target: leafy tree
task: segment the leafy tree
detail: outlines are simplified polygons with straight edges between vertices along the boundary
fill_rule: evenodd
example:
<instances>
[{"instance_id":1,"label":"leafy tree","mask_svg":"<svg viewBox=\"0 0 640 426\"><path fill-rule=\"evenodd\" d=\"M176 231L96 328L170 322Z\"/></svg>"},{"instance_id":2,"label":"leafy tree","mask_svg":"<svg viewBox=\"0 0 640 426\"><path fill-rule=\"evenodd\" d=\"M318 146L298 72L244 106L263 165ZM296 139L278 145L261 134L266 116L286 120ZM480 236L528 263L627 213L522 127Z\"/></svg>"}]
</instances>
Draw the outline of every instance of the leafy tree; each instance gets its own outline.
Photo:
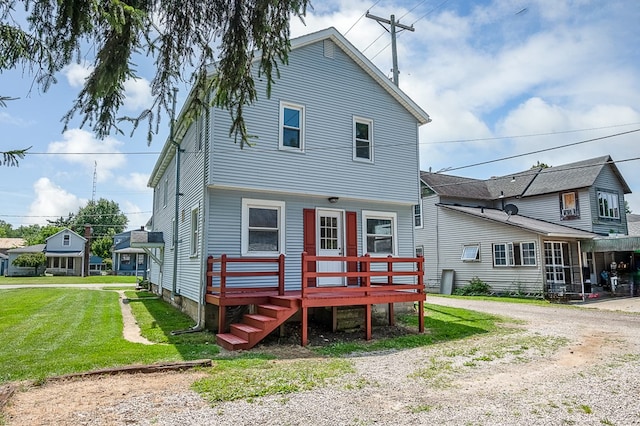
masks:
<instances>
[{"instance_id":1,"label":"leafy tree","mask_svg":"<svg viewBox=\"0 0 640 426\"><path fill-rule=\"evenodd\" d=\"M27 253L19 255L12 263L16 266L21 267L33 267L35 276L39 275L38 272L38 268L45 265L47 260L44 253Z\"/></svg>"},{"instance_id":2,"label":"leafy tree","mask_svg":"<svg viewBox=\"0 0 640 426\"><path fill-rule=\"evenodd\" d=\"M278 64L286 63L290 47L289 20L291 16L303 19L311 0L289 0L183 1L179 2L120 0L105 1L49 0L30 1L0 0L0 71L21 66L35 73L35 81L46 91L55 80L55 74L72 61L86 60L86 53L96 51L92 72L69 112L63 118L66 127L75 114L81 115L82 126L89 122L98 137L104 137L113 131L122 132L118 125L122 119L132 122L135 129L142 119L148 123L148 142L157 131L160 113L171 111L175 89L183 82L193 84L196 96L189 113L196 114L204 105L209 93L213 94L211 101L215 106L229 109L233 123L229 133L241 138L241 146L250 139L242 116L243 108L256 100L257 95L251 70L254 59L258 59L257 74L267 81L267 97L275 77L279 75ZM116 118L119 109L124 103L124 81L137 77L134 58L148 55L155 61L156 72L151 84L154 103L151 108L132 118ZM27 24L23 26L11 15L18 4L24 7ZM214 78L207 78L208 67L215 63Z\"/></svg>"},{"instance_id":3,"label":"leafy tree","mask_svg":"<svg viewBox=\"0 0 640 426\"><path fill-rule=\"evenodd\" d=\"M66 227L71 227L73 223L74 214L70 212L67 218L61 217L54 220L51 220L47 219L47 222L51 225L53 225L58 226L63 228Z\"/></svg>"},{"instance_id":4,"label":"leafy tree","mask_svg":"<svg viewBox=\"0 0 640 426\"><path fill-rule=\"evenodd\" d=\"M627 200L624 201L625 213L627 214L631 214L632 212L630 208L629 204Z\"/></svg>"},{"instance_id":5,"label":"leafy tree","mask_svg":"<svg viewBox=\"0 0 640 426\"><path fill-rule=\"evenodd\" d=\"M0 151L0 154L2 154L2 159L0 163L5 166L19 166L19 159L23 159L28 151L32 146L24 149L18 149L6 151ZM0 96L0 107L6 107L6 101L17 99L5 96ZM0 23L0 34L1 34L2 27ZM0 41L2 36L0 35Z\"/></svg>"},{"instance_id":6,"label":"leafy tree","mask_svg":"<svg viewBox=\"0 0 640 426\"><path fill-rule=\"evenodd\" d=\"M115 201L110 201L102 198L97 201L89 201L86 206L79 209L77 213L73 218L72 229L80 235L84 236L84 230L86 225L91 226L92 230L91 239L95 241L103 237L111 237L118 233L123 232L128 222L128 219L125 214L121 212L119 206Z\"/></svg>"},{"instance_id":7,"label":"leafy tree","mask_svg":"<svg viewBox=\"0 0 640 426\"><path fill-rule=\"evenodd\" d=\"M91 252L96 255L104 259L106 258L110 258L112 254L113 239L112 236L103 236L102 238L94 239L91 245Z\"/></svg>"},{"instance_id":8,"label":"leafy tree","mask_svg":"<svg viewBox=\"0 0 640 426\"><path fill-rule=\"evenodd\" d=\"M532 166L531 169L541 168L543 169L553 167L545 163L541 163L540 161L536 161L538 162Z\"/></svg>"},{"instance_id":9,"label":"leafy tree","mask_svg":"<svg viewBox=\"0 0 640 426\"><path fill-rule=\"evenodd\" d=\"M45 226L41 227L40 225L34 224L35 225L21 226L16 230L16 234L20 237L26 240L27 245L44 244L46 239L47 238L63 229L62 227L50 225Z\"/></svg>"}]
</instances>

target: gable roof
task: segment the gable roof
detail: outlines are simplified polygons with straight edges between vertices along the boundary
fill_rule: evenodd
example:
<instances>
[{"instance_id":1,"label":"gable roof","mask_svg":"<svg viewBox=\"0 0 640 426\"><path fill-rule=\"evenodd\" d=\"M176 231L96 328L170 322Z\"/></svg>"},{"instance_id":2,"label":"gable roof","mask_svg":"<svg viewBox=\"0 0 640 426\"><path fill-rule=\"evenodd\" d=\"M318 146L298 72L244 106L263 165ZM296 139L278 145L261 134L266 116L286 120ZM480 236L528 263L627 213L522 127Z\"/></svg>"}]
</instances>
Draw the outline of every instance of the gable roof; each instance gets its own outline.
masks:
<instances>
[{"instance_id":1,"label":"gable roof","mask_svg":"<svg viewBox=\"0 0 640 426\"><path fill-rule=\"evenodd\" d=\"M81 236L69 228L65 228L46 238L45 241L49 241L48 240L53 238L60 234L65 233L69 233L76 236L77 237L85 242L88 240L85 237Z\"/></svg>"},{"instance_id":2,"label":"gable roof","mask_svg":"<svg viewBox=\"0 0 640 426\"><path fill-rule=\"evenodd\" d=\"M472 199L495 200L501 197L526 197L589 187L593 185L600 174L605 167L609 166L620 182L625 194L632 192L611 157L607 155L562 165L545 168L538 167L519 172L484 180L465 178L435 173L421 172L421 180L439 195Z\"/></svg>"},{"instance_id":3,"label":"gable roof","mask_svg":"<svg viewBox=\"0 0 640 426\"><path fill-rule=\"evenodd\" d=\"M368 59L357 49L334 27L329 28L295 38L290 40L291 52L313 43L325 40L330 40L348 56L409 112L410 112L420 125L431 122L429 115L417 104L412 100ZM188 109L187 106L194 100L194 94L191 90L176 121L177 125L174 140L167 139L148 181L148 187L155 187L164 172L175 155L175 147L187 129L183 127L185 113ZM256 51L254 63L260 61L261 55ZM210 66L209 77L215 73L215 68Z\"/></svg>"},{"instance_id":4,"label":"gable roof","mask_svg":"<svg viewBox=\"0 0 640 426\"><path fill-rule=\"evenodd\" d=\"M597 234L568 227L548 222L519 215L510 215L502 210L478 207L467 207L441 204L437 204L437 206L486 220L518 228L547 237L579 239L591 239L596 238Z\"/></svg>"},{"instance_id":5,"label":"gable roof","mask_svg":"<svg viewBox=\"0 0 640 426\"><path fill-rule=\"evenodd\" d=\"M39 244L30 246L22 247L21 247L9 250L8 253L37 253L44 252L45 250L46 244Z\"/></svg>"}]
</instances>

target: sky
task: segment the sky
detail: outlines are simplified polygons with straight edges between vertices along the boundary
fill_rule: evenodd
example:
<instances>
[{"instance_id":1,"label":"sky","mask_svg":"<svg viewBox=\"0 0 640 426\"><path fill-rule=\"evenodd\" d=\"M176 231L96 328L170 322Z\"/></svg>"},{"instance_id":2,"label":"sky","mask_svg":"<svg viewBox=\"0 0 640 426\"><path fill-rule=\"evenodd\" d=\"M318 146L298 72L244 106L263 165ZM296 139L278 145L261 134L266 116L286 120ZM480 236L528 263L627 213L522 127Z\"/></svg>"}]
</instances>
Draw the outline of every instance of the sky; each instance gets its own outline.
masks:
<instances>
[{"instance_id":1,"label":"sky","mask_svg":"<svg viewBox=\"0 0 640 426\"><path fill-rule=\"evenodd\" d=\"M391 79L392 55L388 27L364 16L366 12L388 19L393 15L402 25L413 26L414 31L400 30L397 37L399 86L434 120L420 128L420 169L480 179L523 171L539 162L554 166L605 155L612 156L633 193L625 196L633 213L640 213L640 109L640 3L635 0L477 0L384 1L328 0L313 2L303 23L296 18L291 21L292 38L333 26ZM80 128L76 119L64 133L61 118L70 109L91 64L71 64L57 75L57 83L43 93L29 74L17 69L0 74L0 95L18 98L0 109L0 150L32 147L18 167L0 167L0 219L15 226L41 224L76 211L90 200L104 198L117 202L129 219L128 229L139 228L150 219L152 207L152 190L147 187L148 179L168 134L168 120L164 118L160 132L148 146L144 128L98 140L88 127ZM128 81L122 115L132 116L151 104L149 84L153 70L142 60L138 67L139 79ZM188 92L188 86L178 91L178 110Z\"/></svg>"}]
</instances>

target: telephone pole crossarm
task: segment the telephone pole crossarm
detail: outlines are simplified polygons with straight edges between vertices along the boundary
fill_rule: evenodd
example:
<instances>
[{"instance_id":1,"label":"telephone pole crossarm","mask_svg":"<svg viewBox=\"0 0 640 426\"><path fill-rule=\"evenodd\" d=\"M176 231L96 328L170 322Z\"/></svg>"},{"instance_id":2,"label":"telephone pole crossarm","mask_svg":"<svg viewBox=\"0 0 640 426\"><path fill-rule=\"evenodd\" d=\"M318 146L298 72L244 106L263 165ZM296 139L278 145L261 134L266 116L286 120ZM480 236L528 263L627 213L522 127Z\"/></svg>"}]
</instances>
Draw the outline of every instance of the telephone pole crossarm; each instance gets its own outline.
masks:
<instances>
[{"instance_id":1,"label":"telephone pole crossarm","mask_svg":"<svg viewBox=\"0 0 640 426\"><path fill-rule=\"evenodd\" d=\"M382 25L381 23L387 24L391 27L389 31L391 35L392 52L393 68L392 70L393 74L393 81L396 86L399 86L399 74L397 61L396 38L396 27L413 32L414 30L413 25L409 26L402 24L395 20L395 15L391 15L390 19L380 17L370 14L367 10L366 17L375 20Z\"/></svg>"}]
</instances>

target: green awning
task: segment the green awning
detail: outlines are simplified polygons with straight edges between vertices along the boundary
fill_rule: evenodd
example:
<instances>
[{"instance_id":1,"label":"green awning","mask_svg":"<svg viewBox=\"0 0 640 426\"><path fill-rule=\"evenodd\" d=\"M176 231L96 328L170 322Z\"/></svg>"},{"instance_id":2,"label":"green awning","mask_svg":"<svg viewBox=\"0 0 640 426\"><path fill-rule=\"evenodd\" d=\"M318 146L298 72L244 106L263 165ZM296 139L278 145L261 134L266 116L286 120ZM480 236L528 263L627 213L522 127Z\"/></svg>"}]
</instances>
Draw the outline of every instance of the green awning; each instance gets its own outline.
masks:
<instances>
[{"instance_id":1,"label":"green awning","mask_svg":"<svg viewBox=\"0 0 640 426\"><path fill-rule=\"evenodd\" d=\"M636 251L640 251L640 237L634 236L623 236L621 237L608 237L596 238L592 240L582 241L581 244L582 251L587 252L607 252Z\"/></svg>"}]
</instances>

